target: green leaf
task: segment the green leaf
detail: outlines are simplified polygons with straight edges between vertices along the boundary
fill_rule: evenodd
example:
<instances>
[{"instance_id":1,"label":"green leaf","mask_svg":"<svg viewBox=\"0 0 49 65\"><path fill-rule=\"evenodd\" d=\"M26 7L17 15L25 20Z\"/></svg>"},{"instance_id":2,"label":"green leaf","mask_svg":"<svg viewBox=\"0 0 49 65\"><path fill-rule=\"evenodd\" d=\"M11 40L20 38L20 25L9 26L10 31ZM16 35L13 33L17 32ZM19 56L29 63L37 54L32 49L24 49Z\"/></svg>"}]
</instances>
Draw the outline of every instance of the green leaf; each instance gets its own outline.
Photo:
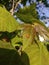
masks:
<instances>
[{"instance_id":1,"label":"green leaf","mask_svg":"<svg viewBox=\"0 0 49 65\"><path fill-rule=\"evenodd\" d=\"M21 58L23 63L26 65L49 65L49 52L46 45L44 45L48 43L40 42L40 41L37 36L37 34L35 34L34 30L36 29L31 28L31 26L26 24L26 28L24 29L23 38L23 50L27 55L26 57L26 55L22 53L22 54ZM26 34L29 34L30 36L28 39L26 36ZM40 31L42 31L41 29ZM35 41L36 39L36 43ZM28 59L27 57L28 55ZM38 27L39 27L39 26L38 25ZM41 27L41 26L40 25L40 27ZM37 28L37 27L36 26L36 28ZM34 37L34 35L35 35L35 36ZM35 40L34 41L34 39L35 39Z\"/></svg>"}]
</instances>

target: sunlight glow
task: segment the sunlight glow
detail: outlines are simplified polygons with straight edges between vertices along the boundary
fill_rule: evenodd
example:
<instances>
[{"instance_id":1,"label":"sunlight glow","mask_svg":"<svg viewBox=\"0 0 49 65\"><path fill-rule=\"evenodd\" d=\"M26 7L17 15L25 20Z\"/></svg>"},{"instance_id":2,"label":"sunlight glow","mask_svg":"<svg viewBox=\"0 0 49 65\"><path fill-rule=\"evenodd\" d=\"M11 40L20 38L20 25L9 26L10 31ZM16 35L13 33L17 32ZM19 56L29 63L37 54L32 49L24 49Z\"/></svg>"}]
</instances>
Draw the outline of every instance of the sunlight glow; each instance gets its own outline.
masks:
<instances>
[{"instance_id":1,"label":"sunlight glow","mask_svg":"<svg viewBox=\"0 0 49 65\"><path fill-rule=\"evenodd\" d=\"M44 38L43 37L39 35L39 39L42 43L44 40Z\"/></svg>"}]
</instances>

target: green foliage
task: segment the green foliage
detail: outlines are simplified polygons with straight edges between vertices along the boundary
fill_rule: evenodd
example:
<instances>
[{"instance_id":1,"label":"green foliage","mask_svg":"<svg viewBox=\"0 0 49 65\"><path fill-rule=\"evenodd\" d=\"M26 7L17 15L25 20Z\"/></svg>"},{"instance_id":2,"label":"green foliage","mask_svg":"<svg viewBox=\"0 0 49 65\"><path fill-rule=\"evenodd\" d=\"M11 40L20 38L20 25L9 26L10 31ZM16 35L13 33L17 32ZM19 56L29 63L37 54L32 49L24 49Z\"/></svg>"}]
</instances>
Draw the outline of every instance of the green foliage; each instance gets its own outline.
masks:
<instances>
[{"instance_id":1,"label":"green foliage","mask_svg":"<svg viewBox=\"0 0 49 65\"><path fill-rule=\"evenodd\" d=\"M15 46L13 46L15 42L19 40L20 41L18 36L15 36L14 40L15 38L14 42L13 40L11 40L12 42L11 43L9 42L5 42L7 41L0 40L0 64L3 65L18 65L16 64L20 65L23 65L23 62L22 62L20 57L18 53L14 47ZM5 11L7 10L1 7L0 8L0 31L6 32L4 31L12 32L20 28L20 26L18 22L12 17L14 16L11 16L9 12ZM13 45L12 43L13 42Z\"/></svg>"},{"instance_id":2,"label":"green foliage","mask_svg":"<svg viewBox=\"0 0 49 65\"><path fill-rule=\"evenodd\" d=\"M43 43L39 42L38 41L39 47L33 42L34 43L27 46L26 47L24 50L28 55L29 56L30 64L30 65L34 64L32 65L42 65L40 64L45 65L49 65L49 52L48 52L46 47L45 47ZM46 63L45 61L46 59ZM42 46L42 44L43 44L43 45ZM27 64L26 63L26 65L27 65Z\"/></svg>"},{"instance_id":3,"label":"green foliage","mask_svg":"<svg viewBox=\"0 0 49 65\"><path fill-rule=\"evenodd\" d=\"M20 26L18 22L12 17L14 16L11 16L9 12L5 11L7 10L1 7L0 8L0 31L6 31L11 32L15 30Z\"/></svg>"},{"instance_id":4,"label":"green foliage","mask_svg":"<svg viewBox=\"0 0 49 65\"><path fill-rule=\"evenodd\" d=\"M11 44L6 42L0 41L0 64L3 65L18 65L16 64L21 65L23 65L22 60L21 62L21 58L15 48L12 47Z\"/></svg>"},{"instance_id":5,"label":"green foliage","mask_svg":"<svg viewBox=\"0 0 49 65\"><path fill-rule=\"evenodd\" d=\"M37 11L36 10L36 4L35 3L27 7L25 7L22 9L21 9L16 13L17 17L25 23L30 23L31 24L35 22L39 23L45 26L44 23L43 23L39 20Z\"/></svg>"},{"instance_id":6,"label":"green foliage","mask_svg":"<svg viewBox=\"0 0 49 65\"><path fill-rule=\"evenodd\" d=\"M10 32L14 32L15 30L19 30L21 26L20 25L13 17L14 16L11 16L9 12L5 11L7 10L1 7L0 8L0 31L3 32L8 31L10 34ZM18 37L19 34L17 35L14 34L14 36L15 36L13 40L11 37L12 44L13 44L21 40L21 37ZM8 38L10 36L9 34ZM11 36L13 36L12 34ZM17 40L16 41L16 39L17 39Z\"/></svg>"},{"instance_id":7,"label":"green foliage","mask_svg":"<svg viewBox=\"0 0 49 65\"><path fill-rule=\"evenodd\" d=\"M45 45L43 44L45 43L42 43L38 40L36 35L35 34L36 39L36 43L34 39L33 41L33 34L34 36L33 30L34 32L33 26L32 28L30 27L28 32L27 28L25 29L23 33L23 37L21 38L20 38L17 36L16 35L14 39L12 39L12 46L11 44L4 41L1 41L0 39L0 64L3 65L49 65L49 53ZM0 25L0 31L5 31L5 30L9 32L13 31L20 28L19 26L20 26L16 21L10 14L11 13L9 13L4 9L1 7L0 8L0 23L1 27ZM42 23L38 20L38 16L36 11L35 8L36 4L33 4L35 5L31 5L30 7L25 7L24 9L20 9L16 14L18 18L19 18L26 23L30 23L30 24L34 23L38 23L42 25L43 25L44 28L44 24ZM23 44L23 49L21 57L19 56L15 48L14 49L15 43L17 43L18 42L22 42ZM27 39L26 34L30 34L30 37L28 38ZM45 28L47 29L46 26Z\"/></svg>"},{"instance_id":8,"label":"green foliage","mask_svg":"<svg viewBox=\"0 0 49 65\"><path fill-rule=\"evenodd\" d=\"M18 13L27 15L28 14L32 15L32 17L33 15L35 19L36 18L38 17L36 9L36 4L35 3L27 7L23 7L25 8L19 10ZM35 15L37 16L34 16Z\"/></svg>"},{"instance_id":9,"label":"green foliage","mask_svg":"<svg viewBox=\"0 0 49 65\"><path fill-rule=\"evenodd\" d=\"M37 11L36 10L36 4L35 3L27 7L26 6L22 9L21 9L16 13L15 13L17 17L25 23L27 23L31 24L35 23L35 22L40 24L44 26L46 30L48 30L44 23L39 20Z\"/></svg>"},{"instance_id":10,"label":"green foliage","mask_svg":"<svg viewBox=\"0 0 49 65\"><path fill-rule=\"evenodd\" d=\"M28 65L49 65L49 51L47 50L47 47L44 45L47 44L47 42L45 43L44 42L41 42L37 39L37 35L35 35L36 39L34 40L32 38L34 38L33 36L34 36L35 33L33 33L33 31L32 31L32 35L30 31L30 37L28 38L25 36L25 34L29 34L28 30L26 30L27 28L26 28L24 32L24 35L23 35L23 51L26 52L29 58L29 62L27 61L26 57L24 57L24 55L21 56L21 58L23 62L26 62L25 65L27 65L28 64ZM29 31L33 30L30 28ZM35 41L36 40L36 42ZM45 61L46 60L46 62ZM32 42L31 42L32 41ZM26 61L27 61L27 62ZM28 62L28 63L27 62ZM28 63L29 63L29 64Z\"/></svg>"},{"instance_id":11,"label":"green foliage","mask_svg":"<svg viewBox=\"0 0 49 65\"><path fill-rule=\"evenodd\" d=\"M27 23L28 22L32 23L34 19L34 18L38 19L38 15L36 10L35 7L36 9L36 4L35 3L29 6L30 7L25 7L22 9L21 9L16 13L17 17L21 19L22 21Z\"/></svg>"}]
</instances>

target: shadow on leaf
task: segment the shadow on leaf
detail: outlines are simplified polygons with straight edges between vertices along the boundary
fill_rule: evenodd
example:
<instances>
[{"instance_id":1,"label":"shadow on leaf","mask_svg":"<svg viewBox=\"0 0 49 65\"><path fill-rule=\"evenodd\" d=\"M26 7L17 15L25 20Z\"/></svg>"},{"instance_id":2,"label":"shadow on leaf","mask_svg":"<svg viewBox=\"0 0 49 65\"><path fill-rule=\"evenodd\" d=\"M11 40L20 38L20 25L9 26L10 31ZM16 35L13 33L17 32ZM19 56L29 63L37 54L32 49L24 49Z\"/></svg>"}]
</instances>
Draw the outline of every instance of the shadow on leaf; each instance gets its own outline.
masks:
<instances>
[{"instance_id":1,"label":"shadow on leaf","mask_svg":"<svg viewBox=\"0 0 49 65\"><path fill-rule=\"evenodd\" d=\"M16 50L12 49L10 49L0 48L0 65L30 65L29 62L29 60L28 55L24 52L23 51L21 57Z\"/></svg>"}]
</instances>

